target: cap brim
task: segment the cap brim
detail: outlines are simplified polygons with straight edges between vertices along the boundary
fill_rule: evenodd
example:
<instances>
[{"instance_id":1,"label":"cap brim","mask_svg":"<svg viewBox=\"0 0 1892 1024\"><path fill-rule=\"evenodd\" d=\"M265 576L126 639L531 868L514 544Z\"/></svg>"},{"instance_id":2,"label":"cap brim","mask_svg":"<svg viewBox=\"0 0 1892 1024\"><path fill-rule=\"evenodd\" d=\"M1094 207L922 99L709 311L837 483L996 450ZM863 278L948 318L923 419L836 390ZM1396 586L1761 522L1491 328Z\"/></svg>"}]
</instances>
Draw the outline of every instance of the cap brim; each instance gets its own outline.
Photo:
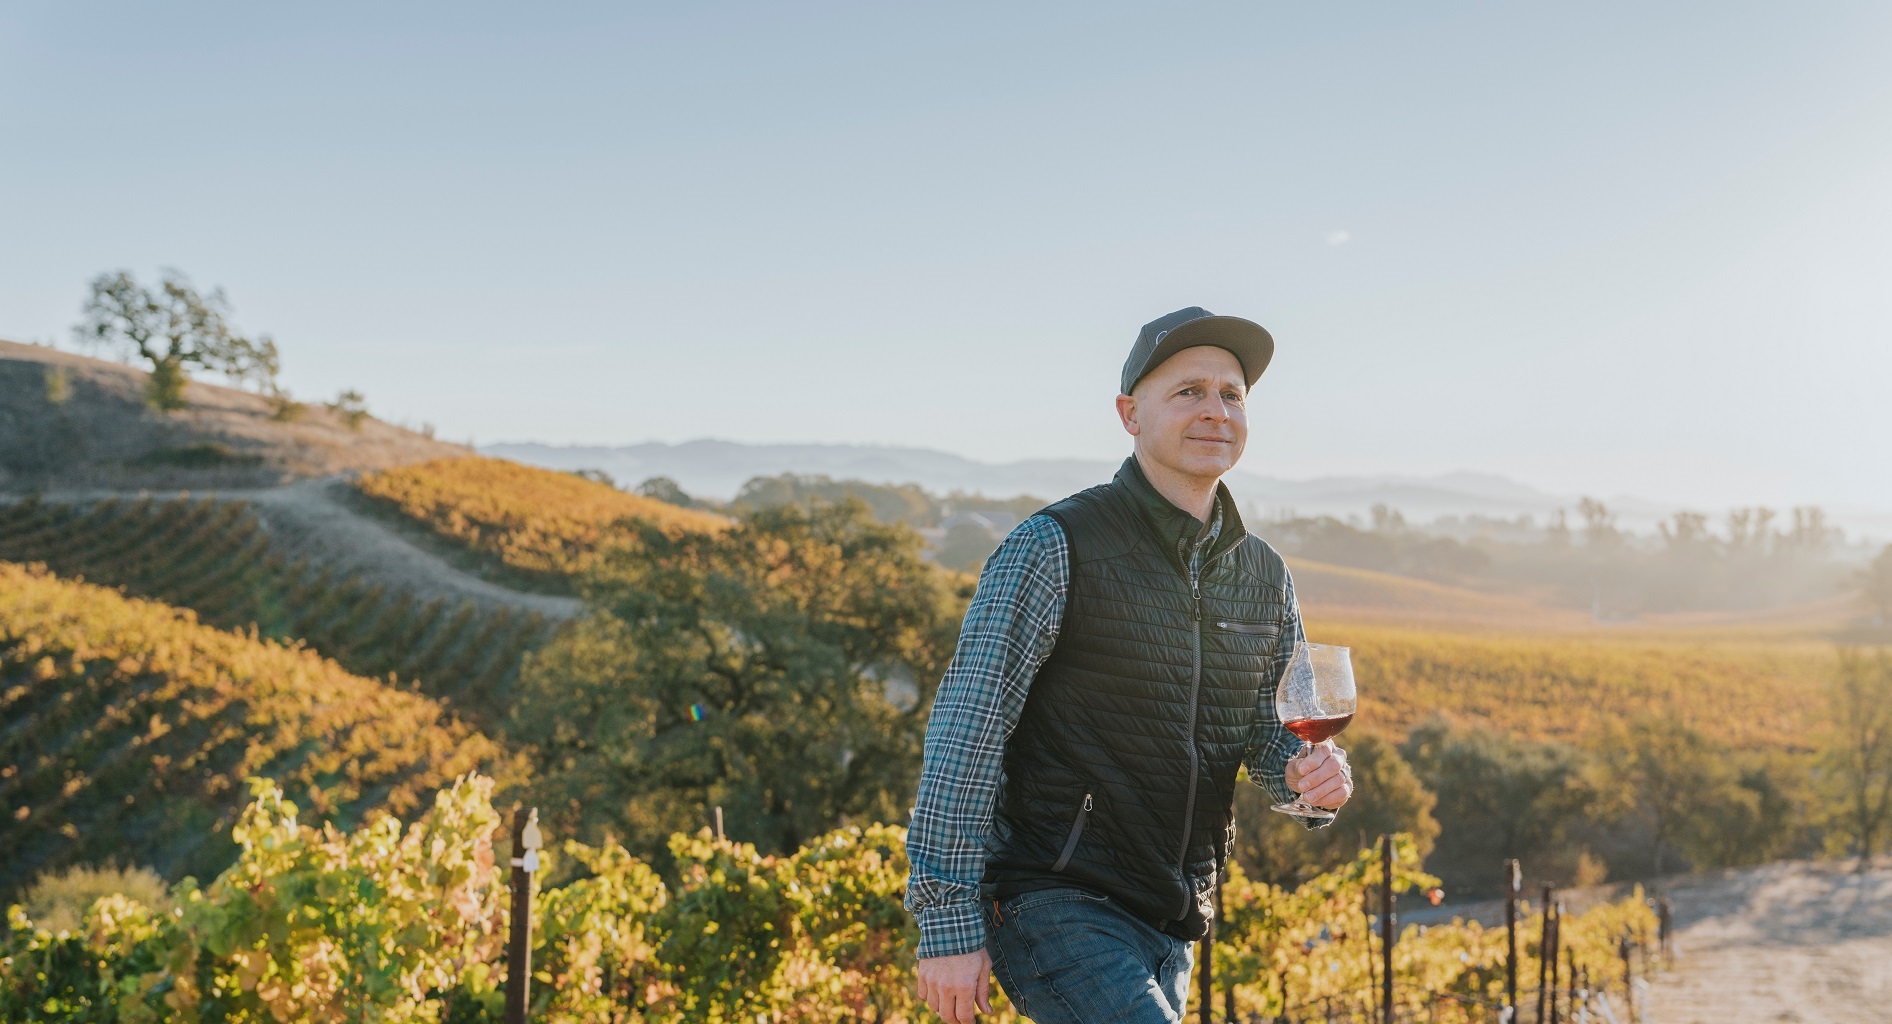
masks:
<instances>
[{"instance_id":1,"label":"cap brim","mask_svg":"<svg viewBox=\"0 0 1892 1024\"><path fill-rule=\"evenodd\" d=\"M1252 388L1265 371L1273 356L1275 345L1269 332L1254 322L1236 316L1208 316L1191 320L1167 332L1159 342L1145 364L1144 376L1181 350L1205 345L1223 348L1235 356L1243 367L1246 386Z\"/></svg>"}]
</instances>

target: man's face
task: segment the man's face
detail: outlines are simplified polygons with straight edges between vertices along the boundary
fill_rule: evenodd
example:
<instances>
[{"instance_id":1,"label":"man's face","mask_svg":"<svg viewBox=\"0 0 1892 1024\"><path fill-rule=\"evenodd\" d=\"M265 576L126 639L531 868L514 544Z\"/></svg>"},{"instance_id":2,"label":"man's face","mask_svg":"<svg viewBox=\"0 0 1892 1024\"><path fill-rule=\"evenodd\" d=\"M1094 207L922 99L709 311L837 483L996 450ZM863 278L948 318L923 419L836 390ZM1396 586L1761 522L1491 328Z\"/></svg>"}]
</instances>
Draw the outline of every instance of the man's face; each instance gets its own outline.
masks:
<instances>
[{"instance_id":1,"label":"man's face","mask_svg":"<svg viewBox=\"0 0 1892 1024\"><path fill-rule=\"evenodd\" d=\"M1247 435L1244 374L1240 362L1227 350L1212 346L1197 346L1178 352L1144 377L1129 396L1119 396L1116 404L1125 429L1136 437L1135 447L1141 459L1186 476L1204 479L1220 478L1237 463L1244 449Z\"/></svg>"}]
</instances>

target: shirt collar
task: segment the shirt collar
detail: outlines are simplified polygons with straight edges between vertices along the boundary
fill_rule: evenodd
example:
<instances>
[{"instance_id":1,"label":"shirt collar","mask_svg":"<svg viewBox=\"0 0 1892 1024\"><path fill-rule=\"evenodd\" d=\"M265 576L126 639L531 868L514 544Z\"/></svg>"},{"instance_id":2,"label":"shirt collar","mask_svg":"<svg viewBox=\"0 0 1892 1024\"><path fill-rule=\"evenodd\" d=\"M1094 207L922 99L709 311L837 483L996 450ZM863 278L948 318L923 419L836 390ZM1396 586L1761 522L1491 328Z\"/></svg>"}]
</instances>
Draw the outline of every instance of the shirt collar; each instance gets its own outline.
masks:
<instances>
[{"instance_id":1,"label":"shirt collar","mask_svg":"<svg viewBox=\"0 0 1892 1024\"><path fill-rule=\"evenodd\" d=\"M1246 534L1234 501L1226 486L1219 482L1209 522L1205 523L1170 502L1149 482L1136 458L1133 454L1127 458L1115 477L1115 481L1129 492L1156 531L1166 551L1177 557L1181 563L1179 567L1187 571L1191 548L1199 545L1201 558L1212 558L1234 547Z\"/></svg>"}]
</instances>

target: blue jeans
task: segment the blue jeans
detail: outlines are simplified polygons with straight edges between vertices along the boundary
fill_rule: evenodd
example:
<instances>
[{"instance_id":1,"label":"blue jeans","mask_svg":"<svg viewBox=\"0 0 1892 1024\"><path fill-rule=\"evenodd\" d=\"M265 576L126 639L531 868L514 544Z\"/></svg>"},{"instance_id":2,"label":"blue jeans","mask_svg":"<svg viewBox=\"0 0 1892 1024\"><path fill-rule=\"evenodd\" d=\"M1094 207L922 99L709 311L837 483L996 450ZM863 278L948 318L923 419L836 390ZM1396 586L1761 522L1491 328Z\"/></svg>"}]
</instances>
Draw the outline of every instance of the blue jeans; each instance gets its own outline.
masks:
<instances>
[{"instance_id":1,"label":"blue jeans","mask_svg":"<svg viewBox=\"0 0 1892 1024\"><path fill-rule=\"evenodd\" d=\"M1036 1024L1097 1024L1102 1021L1129 1024L1178 1024L1184 1017L1194 944L1158 931L1108 898L1075 888L1058 888L1021 894L986 909L987 945L997 980L1012 1003Z\"/></svg>"}]
</instances>

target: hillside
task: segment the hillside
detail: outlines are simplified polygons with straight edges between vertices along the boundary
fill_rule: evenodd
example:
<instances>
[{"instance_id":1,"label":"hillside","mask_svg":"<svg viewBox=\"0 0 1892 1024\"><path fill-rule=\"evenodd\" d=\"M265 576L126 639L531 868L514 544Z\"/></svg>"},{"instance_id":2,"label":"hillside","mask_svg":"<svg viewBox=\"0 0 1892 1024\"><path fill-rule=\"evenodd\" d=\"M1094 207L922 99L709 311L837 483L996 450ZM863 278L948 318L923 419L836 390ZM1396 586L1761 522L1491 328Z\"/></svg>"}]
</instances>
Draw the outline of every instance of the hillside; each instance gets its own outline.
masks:
<instances>
[{"instance_id":1,"label":"hillside","mask_svg":"<svg viewBox=\"0 0 1892 1024\"><path fill-rule=\"evenodd\" d=\"M147 408L143 395L147 374L132 367L44 347L0 341L0 476L0 493L63 489L126 490L265 486L354 470L377 469L470 453L466 447L441 442L369 417L355 429L318 404L310 404L294 422L279 422L263 395L196 381L185 390L189 408L164 415Z\"/></svg>"},{"instance_id":2,"label":"hillside","mask_svg":"<svg viewBox=\"0 0 1892 1024\"><path fill-rule=\"evenodd\" d=\"M248 797L244 778L261 775L278 780L317 821L357 822L374 809L407 812L432 790L476 766L513 776L509 761L492 741L448 717L437 703L343 671L311 652L201 625L188 613L19 565L0 562L0 811L8 825L0 835L0 891L10 892L42 871L68 864L135 860L170 876L215 874L232 856L225 832Z\"/></svg>"},{"instance_id":3,"label":"hillside","mask_svg":"<svg viewBox=\"0 0 1892 1024\"><path fill-rule=\"evenodd\" d=\"M1348 622L1475 630L1531 630L1583 628L1591 624L1587 614L1546 607L1521 594L1502 595L1370 570L1289 557L1297 596L1309 625Z\"/></svg>"},{"instance_id":4,"label":"hillside","mask_svg":"<svg viewBox=\"0 0 1892 1024\"><path fill-rule=\"evenodd\" d=\"M1460 634L1380 626L1309 621L1316 639L1352 647L1361 704L1358 726L1399 735L1438 712L1465 724L1542 740L1582 742L1599 738L1609 729L1645 715L1673 715L1710 738L1737 750L1805 749L1825 708L1820 696L1836 662L1832 645L1813 642L1740 643L1642 635Z\"/></svg>"},{"instance_id":5,"label":"hillside","mask_svg":"<svg viewBox=\"0 0 1892 1024\"><path fill-rule=\"evenodd\" d=\"M426 596L411 588L379 582L373 575L343 572L330 560L291 559L281 548L281 532L268 529L250 502L179 497L161 501L148 497L83 503L28 500L0 506L0 560L43 563L59 575L84 579L194 611L202 622L224 629L255 630L265 639L298 640L357 674L379 678L391 675L435 697L447 698L484 720L497 716L524 653L549 639L552 625L539 613L452 596Z\"/></svg>"},{"instance_id":6,"label":"hillside","mask_svg":"<svg viewBox=\"0 0 1892 1024\"><path fill-rule=\"evenodd\" d=\"M489 573L513 583L559 592L569 590L568 576L582 569L615 522L637 519L671 531L720 530L729 522L723 517L632 494L580 476L493 458L449 458L361 475L353 484L368 506L474 556Z\"/></svg>"}]
</instances>

